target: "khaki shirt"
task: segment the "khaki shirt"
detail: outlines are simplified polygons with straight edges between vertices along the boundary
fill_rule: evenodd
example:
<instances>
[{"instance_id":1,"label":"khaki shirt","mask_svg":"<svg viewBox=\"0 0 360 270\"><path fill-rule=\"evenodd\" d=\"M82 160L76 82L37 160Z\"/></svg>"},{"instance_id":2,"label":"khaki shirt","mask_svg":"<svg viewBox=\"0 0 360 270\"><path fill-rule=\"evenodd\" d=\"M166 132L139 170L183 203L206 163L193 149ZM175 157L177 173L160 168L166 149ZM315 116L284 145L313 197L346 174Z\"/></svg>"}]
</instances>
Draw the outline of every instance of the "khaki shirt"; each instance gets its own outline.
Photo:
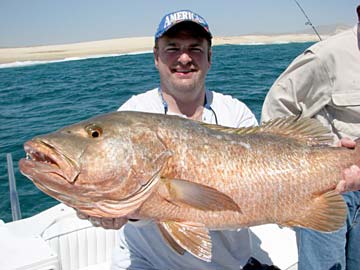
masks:
<instances>
[{"instance_id":1,"label":"khaki shirt","mask_svg":"<svg viewBox=\"0 0 360 270\"><path fill-rule=\"evenodd\" d=\"M318 119L326 126L330 129L337 138L348 137L354 139L360 137L360 28L359 24L353 28L331 37L324 41L316 43L296 58L274 83L267 95L264 102L262 112L262 121L267 121L273 118L291 115L300 115L303 117L313 117Z\"/></svg>"}]
</instances>

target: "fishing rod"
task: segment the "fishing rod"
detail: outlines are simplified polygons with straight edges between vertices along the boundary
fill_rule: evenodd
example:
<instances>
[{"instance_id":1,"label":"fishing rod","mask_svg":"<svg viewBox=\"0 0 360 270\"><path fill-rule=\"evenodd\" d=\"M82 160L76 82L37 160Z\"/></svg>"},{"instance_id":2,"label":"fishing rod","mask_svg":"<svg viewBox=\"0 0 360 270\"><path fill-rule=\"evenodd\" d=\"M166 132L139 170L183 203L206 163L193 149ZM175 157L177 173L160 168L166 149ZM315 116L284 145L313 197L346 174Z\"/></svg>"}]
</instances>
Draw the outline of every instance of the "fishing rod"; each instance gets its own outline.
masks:
<instances>
[{"instance_id":1,"label":"fishing rod","mask_svg":"<svg viewBox=\"0 0 360 270\"><path fill-rule=\"evenodd\" d=\"M306 25L310 25L318 37L321 42L322 40L322 39L314 26L305 12L301 6L298 2L297 0L294 0L297 5L300 9L306 18L307 20L308 21L304 24Z\"/></svg>"}]
</instances>

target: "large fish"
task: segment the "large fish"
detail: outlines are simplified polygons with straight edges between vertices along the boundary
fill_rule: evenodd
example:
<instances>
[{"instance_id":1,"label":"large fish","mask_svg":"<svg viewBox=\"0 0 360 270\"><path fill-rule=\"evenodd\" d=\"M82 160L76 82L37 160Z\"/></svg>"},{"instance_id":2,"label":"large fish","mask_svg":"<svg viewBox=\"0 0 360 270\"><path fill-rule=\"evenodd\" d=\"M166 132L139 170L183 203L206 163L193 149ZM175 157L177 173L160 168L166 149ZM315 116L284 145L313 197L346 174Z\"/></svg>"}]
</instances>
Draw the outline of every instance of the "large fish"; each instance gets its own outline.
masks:
<instances>
[{"instance_id":1,"label":"large fish","mask_svg":"<svg viewBox=\"0 0 360 270\"><path fill-rule=\"evenodd\" d=\"M341 178L343 169L353 164L360 165L360 148L350 149L329 146L331 139L327 129L313 119L297 119L293 117L275 120L258 127L237 129L201 123L174 116L133 112L115 112L87 120L61 129L53 133L37 137L25 143L26 158L20 160L20 171L32 180L39 189L60 201L90 216L108 218L141 219L151 219L157 222L164 239L179 253L186 251L206 261L211 260L211 242L208 229L232 229L268 223L275 223L286 226L300 226L326 232L335 230L343 225L347 209L342 197L333 190Z\"/></svg>"}]
</instances>

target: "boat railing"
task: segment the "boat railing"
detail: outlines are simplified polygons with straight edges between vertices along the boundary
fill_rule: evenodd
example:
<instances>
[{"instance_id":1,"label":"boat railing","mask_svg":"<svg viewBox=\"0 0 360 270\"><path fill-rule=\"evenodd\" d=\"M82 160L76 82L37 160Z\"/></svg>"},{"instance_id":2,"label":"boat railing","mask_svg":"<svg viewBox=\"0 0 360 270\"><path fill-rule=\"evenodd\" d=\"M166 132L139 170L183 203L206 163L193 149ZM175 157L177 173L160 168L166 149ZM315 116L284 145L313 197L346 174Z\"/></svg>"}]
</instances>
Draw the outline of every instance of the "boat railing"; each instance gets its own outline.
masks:
<instances>
[{"instance_id":1,"label":"boat railing","mask_svg":"<svg viewBox=\"0 0 360 270\"><path fill-rule=\"evenodd\" d=\"M20 205L16 185L16 181L14 173L13 162L11 153L7 153L7 163L9 182L10 200L12 216L13 221L19 220L22 218L21 215Z\"/></svg>"}]
</instances>

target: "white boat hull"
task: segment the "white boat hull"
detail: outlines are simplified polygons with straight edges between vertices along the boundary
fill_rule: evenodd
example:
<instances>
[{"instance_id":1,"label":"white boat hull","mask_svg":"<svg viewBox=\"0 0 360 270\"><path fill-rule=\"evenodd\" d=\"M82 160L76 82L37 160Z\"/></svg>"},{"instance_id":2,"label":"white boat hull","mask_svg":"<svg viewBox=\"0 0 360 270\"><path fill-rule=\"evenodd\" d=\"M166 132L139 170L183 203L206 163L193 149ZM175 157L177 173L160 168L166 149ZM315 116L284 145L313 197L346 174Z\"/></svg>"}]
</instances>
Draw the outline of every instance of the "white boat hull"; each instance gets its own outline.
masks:
<instances>
[{"instance_id":1,"label":"white boat hull","mask_svg":"<svg viewBox=\"0 0 360 270\"><path fill-rule=\"evenodd\" d=\"M95 227L88 221L79 219L73 209L68 207L63 204L59 204L32 217L13 222L0 224L0 269L43 270L53 269L74 270L91 270L110 269L112 250L117 244L117 235L116 230L107 230ZM253 251L252 256L264 263L273 263L281 269L297 270L297 252L295 234L291 229L285 228L281 229L276 225L263 225L250 228L252 232ZM262 258L262 254L266 254L267 258Z\"/></svg>"}]
</instances>

